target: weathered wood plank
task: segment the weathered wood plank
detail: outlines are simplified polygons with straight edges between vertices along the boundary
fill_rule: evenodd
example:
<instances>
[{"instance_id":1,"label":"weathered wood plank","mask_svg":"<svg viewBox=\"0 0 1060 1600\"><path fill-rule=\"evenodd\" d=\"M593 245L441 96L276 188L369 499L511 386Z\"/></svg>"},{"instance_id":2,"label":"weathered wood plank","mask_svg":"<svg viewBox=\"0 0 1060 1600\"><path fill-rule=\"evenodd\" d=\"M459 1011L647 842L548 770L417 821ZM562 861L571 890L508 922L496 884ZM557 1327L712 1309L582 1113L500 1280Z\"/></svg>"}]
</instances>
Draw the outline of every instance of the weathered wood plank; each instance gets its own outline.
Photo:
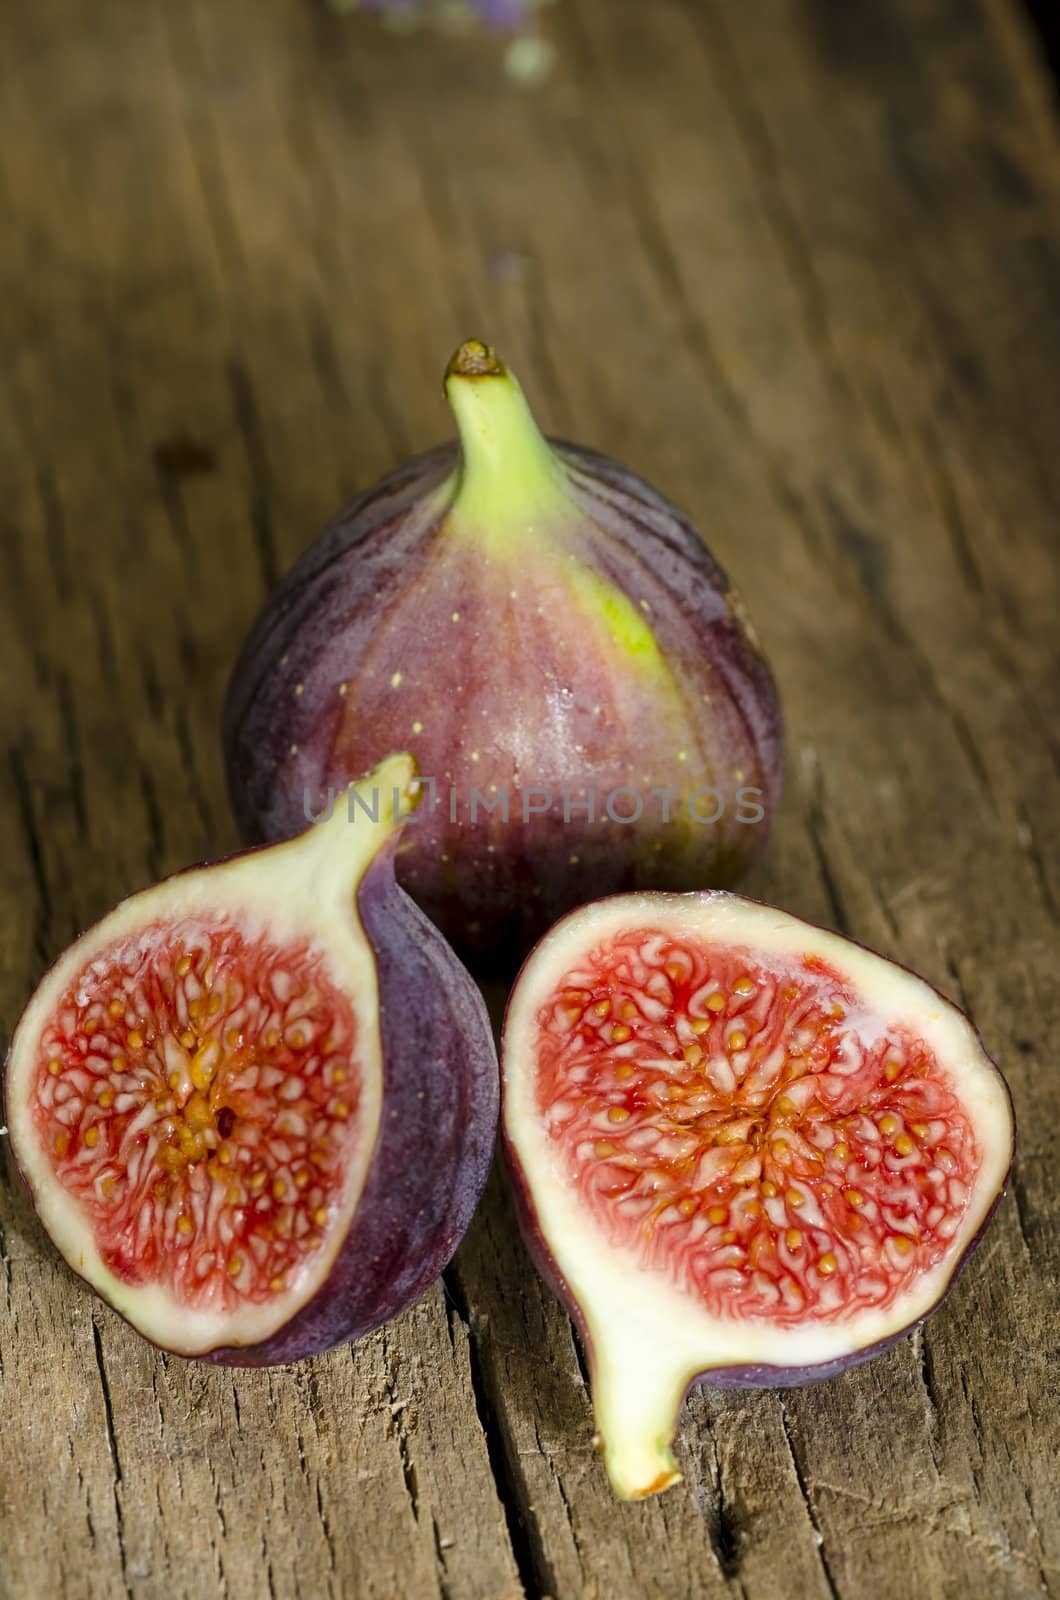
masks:
<instances>
[{"instance_id":1,"label":"weathered wood plank","mask_svg":"<svg viewBox=\"0 0 1060 1600\"><path fill-rule=\"evenodd\" d=\"M0 1013L8 1024L49 958L123 891L232 843L215 728L227 667L265 589L344 496L447 428L436 379L451 345L479 329L509 350L549 425L627 459L693 511L745 591L785 689L792 753L788 801L754 890L866 939L965 999L1012 1081L1023 1133L1017 1182L983 1251L929 1329L862 1371L802 1393L693 1396L681 1432L686 1485L645 1506L615 1506L595 1457L586 1383L568 1322L531 1274L498 1177L447 1282L397 1323L351 1351L277 1374L205 1372L147 1349L56 1265L8 1174L3 1190L0 1553L11 1595L197 1595L704 1596L1039 1595L1058 1583L1057 1414L1046 1365L1057 1349L1056 1052L1060 1030L1060 731L1056 637L1060 324L1058 128L1016 11L1004 0L900 0L860 9L814 0L565 0L550 19L560 51L555 80L532 96L508 88L483 41L394 41L303 0L232 0L229 5L41 0L6 12L0 70L0 195L8 222L0 268L0 487L4 612Z\"/></svg>"}]
</instances>

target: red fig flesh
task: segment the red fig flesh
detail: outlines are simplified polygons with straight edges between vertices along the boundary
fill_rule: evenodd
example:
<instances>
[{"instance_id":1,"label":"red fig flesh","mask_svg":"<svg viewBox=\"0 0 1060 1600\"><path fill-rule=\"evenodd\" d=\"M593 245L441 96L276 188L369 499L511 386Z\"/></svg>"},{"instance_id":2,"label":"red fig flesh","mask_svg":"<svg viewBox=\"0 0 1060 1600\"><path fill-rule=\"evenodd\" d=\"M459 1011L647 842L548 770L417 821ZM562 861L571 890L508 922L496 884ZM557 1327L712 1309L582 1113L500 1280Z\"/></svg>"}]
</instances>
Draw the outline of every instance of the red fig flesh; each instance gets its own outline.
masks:
<instances>
[{"instance_id":1,"label":"red fig flesh","mask_svg":"<svg viewBox=\"0 0 1060 1600\"><path fill-rule=\"evenodd\" d=\"M535 1256L584 1331L606 1467L618 1494L636 1498L663 1488L679 1476L669 1447L684 1392L698 1378L716 1385L789 1386L828 1377L877 1353L919 1323L941 1300L1003 1191L1013 1152L1013 1121L1007 1088L967 1019L921 979L846 940L776 910L725 893L618 896L573 912L540 943L519 977L505 1020L502 1067L502 1132L525 1231Z\"/></svg>"},{"instance_id":2,"label":"red fig flesh","mask_svg":"<svg viewBox=\"0 0 1060 1600\"><path fill-rule=\"evenodd\" d=\"M520 953L568 907L617 888L728 885L763 847L780 785L781 725L774 684L730 584L689 522L641 479L602 455L542 438L515 378L490 349L472 341L457 352L445 380L460 442L416 458L371 489L336 520L276 590L247 642L230 686L224 721L228 772L237 815L248 841L275 840L296 831L337 790L391 747L410 748L433 785L399 860L399 879L455 943L482 965Z\"/></svg>"},{"instance_id":3,"label":"red fig flesh","mask_svg":"<svg viewBox=\"0 0 1060 1600\"><path fill-rule=\"evenodd\" d=\"M398 755L337 802L330 818L288 843L185 872L125 901L73 945L43 980L15 1031L6 1070L6 1105L12 1148L42 1222L68 1263L145 1336L170 1351L236 1365L294 1360L355 1338L407 1306L444 1268L470 1219L486 1179L495 1133L498 1091L492 1036L479 993L438 932L395 884L392 855L416 785L411 758Z\"/></svg>"}]
</instances>

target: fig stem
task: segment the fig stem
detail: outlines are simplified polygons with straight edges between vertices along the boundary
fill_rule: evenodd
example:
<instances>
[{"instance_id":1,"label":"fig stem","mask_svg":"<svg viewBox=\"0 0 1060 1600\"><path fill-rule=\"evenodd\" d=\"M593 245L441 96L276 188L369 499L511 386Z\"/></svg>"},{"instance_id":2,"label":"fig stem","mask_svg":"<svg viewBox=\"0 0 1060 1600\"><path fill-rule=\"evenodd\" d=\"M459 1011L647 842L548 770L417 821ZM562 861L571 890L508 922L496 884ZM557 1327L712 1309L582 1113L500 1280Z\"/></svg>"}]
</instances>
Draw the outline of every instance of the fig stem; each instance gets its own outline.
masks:
<instances>
[{"instance_id":1,"label":"fig stem","mask_svg":"<svg viewBox=\"0 0 1060 1600\"><path fill-rule=\"evenodd\" d=\"M591 1360L591 1388L606 1470L615 1492L623 1499L640 1499L653 1495L680 1480L681 1474L670 1448L687 1384L687 1375L667 1362L664 1355L650 1354L642 1343L628 1343L621 1333L604 1341Z\"/></svg>"},{"instance_id":2,"label":"fig stem","mask_svg":"<svg viewBox=\"0 0 1060 1600\"><path fill-rule=\"evenodd\" d=\"M452 378L470 378L488 376L505 377L509 376L506 366L493 347L486 345L480 341L472 339L465 342L452 356L446 372L446 386Z\"/></svg>"},{"instance_id":3,"label":"fig stem","mask_svg":"<svg viewBox=\"0 0 1060 1600\"><path fill-rule=\"evenodd\" d=\"M562 470L551 447L539 429L517 379L492 347L470 339L457 350L446 369L445 392L456 419L461 449L461 465L453 509L461 519L481 532L516 526L531 527L537 519L559 508L565 501Z\"/></svg>"}]
</instances>

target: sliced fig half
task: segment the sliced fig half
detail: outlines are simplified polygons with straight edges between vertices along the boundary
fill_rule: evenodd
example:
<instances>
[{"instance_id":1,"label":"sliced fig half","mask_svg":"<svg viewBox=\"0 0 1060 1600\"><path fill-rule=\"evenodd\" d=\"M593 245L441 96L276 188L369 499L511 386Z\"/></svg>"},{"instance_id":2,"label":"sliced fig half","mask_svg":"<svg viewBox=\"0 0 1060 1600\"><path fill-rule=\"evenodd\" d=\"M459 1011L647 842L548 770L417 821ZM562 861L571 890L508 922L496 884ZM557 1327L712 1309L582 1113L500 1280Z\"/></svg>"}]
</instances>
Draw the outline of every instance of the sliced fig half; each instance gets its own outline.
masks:
<instances>
[{"instance_id":1,"label":"sliced fig half","mask_svg":"<svg viewBox=\"0 0 1060 1600\"><path fill-rule=\"evenodd\" d=\"M6 1107L12 1148L43 1225L68 1263L142 1334L169 1351L231 1364L268 1364L305 1357L359 1336L402 1310L430 1284L451 1257L484 1187L496 1132L498 1090L496 1057L482 997L437 930L395 884L393 856L403 819L414 805L415 763L405 755L391 757L337 801L330 816L291 841L180 874L123 902L64 953L35 992L15 1032L6 1068Z\"/></svg>"},{"instance_id":2,"label":"sliced fig half","mask_svg":"<svg viewBox=\"0 0 1060 1600\"><path fill-rule=\"evenodd\" d=\"M1009 1091L966 1017L918 977L851 942L774 909L722 892L621 895L574 911L549 933L528 959L510 999L503 1035L501 1126L524 1232L541 1269L576 1318L587 1346L596 1417L607 1470L617 1494L633 1499L664 1488L679 1476L670 1447L684 1393L697 1379L721 1386L792 1386L827 1378L878 1353L919 1323L942 1299L1002 1194L1014 1148Z\"/></svg>"}]
</instances>

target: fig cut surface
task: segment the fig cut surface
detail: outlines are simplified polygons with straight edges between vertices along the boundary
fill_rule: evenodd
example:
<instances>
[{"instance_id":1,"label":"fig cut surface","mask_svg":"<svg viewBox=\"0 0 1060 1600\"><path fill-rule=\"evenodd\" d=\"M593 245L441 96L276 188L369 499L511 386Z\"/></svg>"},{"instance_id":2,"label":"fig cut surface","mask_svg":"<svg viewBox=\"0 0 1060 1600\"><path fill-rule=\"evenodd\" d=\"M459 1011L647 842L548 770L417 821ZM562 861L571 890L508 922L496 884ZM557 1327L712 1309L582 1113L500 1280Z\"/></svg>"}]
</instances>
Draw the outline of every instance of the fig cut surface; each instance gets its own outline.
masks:
<instances>
[{"instance_id":1,"label":"fig cut surface","mask_svg":"<svg viewBox=\"0 0 1060 1600\"><path fill-rule=\"evenodd\" d=\"M791 1386L829 1377L874 1355L917 1325L942 1299L1003 1191L1014 1150L1009 1091L966 1017L920 978L855 944L768 907L722 892L616 896L572 912L536 947L514 988L505 1022L502 1067L502 1132L524 1231L540 1268L577 1319L587 1346L599 1435L612 1485L625 1498L651 1494L679 1476L670 1446L684 1393L699 1378L720 1386Z\"/></svg>"}]
</instances>

